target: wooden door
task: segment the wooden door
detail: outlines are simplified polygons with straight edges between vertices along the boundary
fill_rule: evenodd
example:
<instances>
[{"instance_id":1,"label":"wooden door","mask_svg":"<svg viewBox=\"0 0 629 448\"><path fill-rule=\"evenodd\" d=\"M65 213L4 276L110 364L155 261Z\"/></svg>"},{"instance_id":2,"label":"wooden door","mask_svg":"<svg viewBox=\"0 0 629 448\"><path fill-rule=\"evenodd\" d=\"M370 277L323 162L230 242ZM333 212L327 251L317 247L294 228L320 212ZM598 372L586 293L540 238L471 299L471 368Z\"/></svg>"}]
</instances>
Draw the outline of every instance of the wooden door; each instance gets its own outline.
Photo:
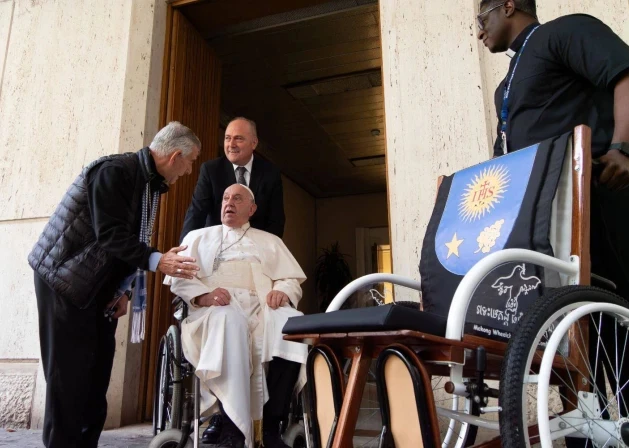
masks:
<instances>
[{"instance_id":1,"label":"wooden door","mask_svg":"<svg viewBox=\"0 0 629 448\"><path fill-rule=\"evenodd\" d=\"M167 30L160 121L161 127L172 121L178 121L192 129L200 139L202 148L191 175L180 178L161 199L154 240L157 248L163 252L178 245L186 210L189 205L198 177L202 162L218 157L220 87L221 83L221 64L214 51L184 16L176 9L169 7L167 21L170 26ZM151 420L157 352L160 339L173 321L172 295L168 287L163 285L163 275L159 273L150 276L148 284L147 327L142 353L139 420Z\"/></svg>"}]
</instances>

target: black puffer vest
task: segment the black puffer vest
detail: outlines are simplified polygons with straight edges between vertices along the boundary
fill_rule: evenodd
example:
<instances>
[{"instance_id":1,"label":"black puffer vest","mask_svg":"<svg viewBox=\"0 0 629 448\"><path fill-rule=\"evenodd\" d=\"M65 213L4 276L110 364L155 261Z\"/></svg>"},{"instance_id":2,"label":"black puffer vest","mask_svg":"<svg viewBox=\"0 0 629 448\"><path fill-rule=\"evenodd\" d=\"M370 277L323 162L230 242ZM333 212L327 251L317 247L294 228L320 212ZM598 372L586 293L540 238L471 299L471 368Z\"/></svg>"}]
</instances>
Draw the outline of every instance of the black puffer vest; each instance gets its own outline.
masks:
<instances>
[{"instance_id":1,"label":"black puffer vest","mask_svg":"<svg viewBox=\"0 0 629 448\"><path fill-rule=\"evenodd\" d=\"M28 257L29 264L40 277L46 281L57 294L80 308L85 308L91 305L108 279L116 261L114 257L103 249L96 240L88 202L87 178L90 171L105 162L113 162L122 167L135 182L131 204L134 210L138 210L138 218L141 211L142 192L150 179L149 148L144 148L138 152L106 156L91 163L83 169L81 173L70 186L46 225L40 237ZM132 267L128 267L127 275L133 272ZM110 285L113 293L117 285Z\"/></svg>"}]
</instances>

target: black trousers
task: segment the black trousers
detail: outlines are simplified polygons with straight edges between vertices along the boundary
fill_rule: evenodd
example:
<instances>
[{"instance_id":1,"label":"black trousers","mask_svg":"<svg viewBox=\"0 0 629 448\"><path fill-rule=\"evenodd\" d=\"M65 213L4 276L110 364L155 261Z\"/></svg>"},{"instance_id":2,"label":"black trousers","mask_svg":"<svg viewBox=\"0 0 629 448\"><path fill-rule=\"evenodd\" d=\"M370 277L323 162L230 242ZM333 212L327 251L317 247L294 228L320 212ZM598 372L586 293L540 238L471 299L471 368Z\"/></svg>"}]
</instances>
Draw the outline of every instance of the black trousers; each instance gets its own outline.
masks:
<instances>
[{"instance_id":1,"label":"black trousers","mask_svg":"<svg viewBox=\"0 0 629 448\"><path fill-rule=\"evenodd\" d=\"M591 271L614 282L618 288L615 293L629 301L629 225L627 209L629 205L629 190L613 192L602 186L593 185L591 189L591 224L590 231ZM605 372L612 391L624 386L619 395L619 403L611 403L623 416L627 417L629 406L629 356L623 356L627 330L621 327L616 328L614 320L610 316L604 315L601 322L589 322L589 355L591 372L596 372L595 385L601 391L606 391ZM589 440L566 438L566 447L571 448L592 446ZM598 394L601 411L608 406L607 399ZM602 418L609 418L611 413L604 411Z\"/></svg>"},{"instance_id":2,"label":"black trousers","mask_svg":"<svg viewBox=\"0 0 629 448\"><path fill-rule=\"evenodd\" d=\"M591 198L591 250L592 272L614 281L617 287L616 293L629 301L629 215L627 211L629 206L629 190L614 192L608 190L604 187L593 186ZM605 315L600 323L590 322L590 359L593 368L597 367L596 385L603 390L605 385L603 371L605 369L612 390L616 390L616 377L618 377L619 388L624 386L620 394L621 403L615 403L622 415L627 417L629 406L629 385L625 384L629 381L629 357L623 356L627 334L627 329L620 327L616 328L613 317ZM598 337L597 332L601 333L600 337L603 347L598 347L598 367L595 362L597 354L596 344Z\"/></svg>"},{"instance_id":3,"label":"black trousers","mask_svg":"<svg viewBox=\"0 0 629 448\"><path fill-rule=\"evenodd\" d=\"M280 422L284 420L288 417L291 402L293 398L293 391L301 368L301 364L281 358L275 357L269 364L267 376L267 386L269 394L269 399L265 404L263 408L263 421L264 431L271 433L279 432Z\"/></svg>"},{"instance_id":4,"label":"black trousers","mask_svg":"<svg viewBox=\"0 0 629 448\"><path fill-rule=\"evenodd\" d=\"M43 434L43 443L48 448L96 448L104 425L107 413L106 393L108 388L112 368L115 349L115 333L117 320L110 321L104 317L104 302L96 300L94 305L82 310L60 298L36 273L34 281L39 315L39 332L43 369L46 382L46 401Z\"/></svg>"}]
</instances>

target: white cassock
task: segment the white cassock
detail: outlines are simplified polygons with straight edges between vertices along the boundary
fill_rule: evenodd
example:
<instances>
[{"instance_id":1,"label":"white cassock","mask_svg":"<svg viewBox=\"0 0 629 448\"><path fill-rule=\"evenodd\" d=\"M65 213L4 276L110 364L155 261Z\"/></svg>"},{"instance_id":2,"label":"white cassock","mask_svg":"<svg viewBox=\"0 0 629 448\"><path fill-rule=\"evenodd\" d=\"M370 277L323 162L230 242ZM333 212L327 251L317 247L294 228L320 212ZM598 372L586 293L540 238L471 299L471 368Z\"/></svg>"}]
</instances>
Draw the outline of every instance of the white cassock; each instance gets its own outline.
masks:
<instances>
[{"instance_id":1,"label":"white cassock","mask_svg":"<svg viewBox=\"0 0 629 448\"><path fill-rule=\"evenodd\" d=\"M268 362L277 357L300 363L302 367L296 387L300 389L305 382L306 345L283 340L282 329L289 317L302 315L296 308L302 295L300 284L307 278L299 265L280 238L272 234L250 227L248 223L241 228L232 228L222 225L191 231L181 243L189 247L179 254L195 258L200 269L196 278L191 280L166 277L164 284L171 284L171 291L184 299L190 306L189 315L182 323L182 347L186 359L194 365L202 386L201 412L205 412L219 400L227 414L245 436L247 446L253 447L252 421L262 419L264 404L268 399L265 371ZM210 292L219 287L230 292L231 300L228 306L195 307L190 304L190 299ZM288 304L275 310L266 305L266 296L273 289L287 294L294 308Z\"/></svg>"}]
</instances>

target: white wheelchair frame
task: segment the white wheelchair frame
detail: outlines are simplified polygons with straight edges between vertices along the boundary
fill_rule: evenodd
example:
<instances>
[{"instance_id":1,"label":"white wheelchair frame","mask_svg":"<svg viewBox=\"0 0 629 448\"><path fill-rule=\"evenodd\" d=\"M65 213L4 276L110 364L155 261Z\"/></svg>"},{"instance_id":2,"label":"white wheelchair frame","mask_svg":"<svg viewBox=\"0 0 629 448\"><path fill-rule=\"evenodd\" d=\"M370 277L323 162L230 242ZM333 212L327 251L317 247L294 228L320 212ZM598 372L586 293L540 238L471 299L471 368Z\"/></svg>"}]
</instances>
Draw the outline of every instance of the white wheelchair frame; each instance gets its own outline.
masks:
<instances>
[{"instance_id":1,"label":"white wheelchair frame","mask_svg":"<svg viewBox=\"0 0 629 448\"><path fill-rule=\"evenodd\" d=\"M464 333L465 318L471 300L476 289L483 279L495 269L505 264L513 262L525 262L537 265L567 275L569 284L577 286L580 273L579 256L572 256L570 261L565 261L530 250L520 249L504 249L489 255L473 266L460 283L453 298L449 311L445 337L450 340L461 341ZM363 288L377 283L386 282L420 291L421 283L415 280L398 275L378 273L364 276L351 282L339 292L327 308L326 312L338 311L350 296ZM452 409L437 408L437 412L443 416L459 422L497 431L499 430L498 422L459 411L457 399L453 399ZM454 385L453 395L460 397L467 397L466 387L464 383L463 370L464 365L450 363L450 380ZM454 435L454 425L450 424L444 445L449 444ZM498 412L497 408L482 408L481 413L486 414Z\"/></svg>"},{"instance_id":2,"label":"white wheelchair frame","mask_svg":"<svg viewBox=\"0 0 629 448\"><path fill-rule=\"evenodd\" d=\"M572 240L566 244L562 259L523 249L507 249L498 251L485 257L470 269L460 283L453 297L448 314L445 339L455 341L463 341L465 318L472 298L477 288L489 273L506 263L521 262L530 263L563 274L563 285L589 285L590 279L589 242L589 191L591 167L590 144L590 130L583 125L575 129L572 145L567 154L563 175L569 176L570 193L572 200L570 207L573 215L571 221ZM467 431L468 425L499 431L499 425L497 421L469 414L468 401L465 409L459 409L459 397L468 398L469 393L464 380L464 362L460 363L448 361L450 384L449 392L453 396L451 409L438 408L436 413L451 421L442 445L447 447L456 435L454 429L457 421L461 423L460 432ZM377 273L364 276L351 282L339 292L327 308L326 312L338 311L350 296L366 287L385 282L419 291L421 290L421 282L395 274ZM481 414L500 413L501 407L481 407ZM339 441L335 437L333 446L337 448ZM462 446L461 437L455 446ZM543 403L543 389L539 403ZM439 361L428 361L438 365ZM545 372L549 378L551 372ZM547 429L540 424L540 429Z\"/></svg>"}]
</instances>

